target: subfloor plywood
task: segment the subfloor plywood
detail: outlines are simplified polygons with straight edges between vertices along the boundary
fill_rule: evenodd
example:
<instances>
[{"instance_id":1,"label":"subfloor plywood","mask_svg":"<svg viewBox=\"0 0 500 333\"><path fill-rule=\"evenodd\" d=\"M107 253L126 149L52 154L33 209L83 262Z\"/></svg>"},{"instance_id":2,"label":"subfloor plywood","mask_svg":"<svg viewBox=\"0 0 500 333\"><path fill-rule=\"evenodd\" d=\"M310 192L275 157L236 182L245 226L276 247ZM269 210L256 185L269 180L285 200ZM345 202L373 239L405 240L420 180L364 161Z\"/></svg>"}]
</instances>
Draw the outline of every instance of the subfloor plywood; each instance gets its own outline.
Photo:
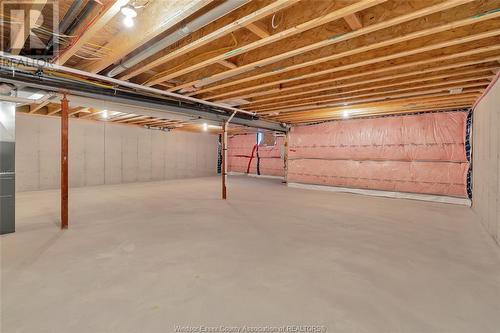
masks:
<instances>
[{"instance_id":1,"label":"subfloor plywood","mask_svg":"<svg viewBox=\"0 0 500 333\"><path fill-rule=\"evenodd\" d=\"M19 332L175 332L175 326L209 326L324 325L328 332L483 332L498 332L500 323L500 251L467 207L444 204L288 188L278 180L231 176L229 180L228 201L220 201L220 178L208 178L76 188L70 191L70 230L58 230L58 191L21 192L17 198L17 233L2 237L2 333Z\"/></svg>"}]
</instances>

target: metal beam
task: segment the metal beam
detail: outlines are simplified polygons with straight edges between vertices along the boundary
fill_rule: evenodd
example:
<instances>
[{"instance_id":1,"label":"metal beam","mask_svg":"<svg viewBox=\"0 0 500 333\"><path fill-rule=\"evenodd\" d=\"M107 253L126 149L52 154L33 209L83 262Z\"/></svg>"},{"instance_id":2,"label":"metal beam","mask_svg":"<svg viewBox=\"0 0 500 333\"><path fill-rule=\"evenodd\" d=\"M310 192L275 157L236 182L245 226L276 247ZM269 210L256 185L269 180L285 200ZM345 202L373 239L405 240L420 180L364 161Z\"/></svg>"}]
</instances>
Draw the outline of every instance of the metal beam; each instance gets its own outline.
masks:
<instances>
[{"instance_id":1,"label":"metal beam","mask_svg":"<svg viewBox=\"0 0 500 333\"><path fill-rule=\"evenodd\" d=\"M12 75L12 71L2 68L0 71L0 81L39 89L47 91L64 92L68 94L96 100L93 102L102 104L104 102L109 103L105 106L109 110L113 109L108 105L113 103L122 106L135 107L130 113L150 115L155 112L157 117L160 112L162 118L169 118L167 114L175 114L183 120L197 118L212 121L218 124L222 123L228 120L232 113L203 105L172 100L165 98L141 94L134 92L108 88L96 87L90 84L83 83L79 81L63 78L35 75L28 73L19 71ZM280 123L260 119L256 116L238 113L233 118L232 123L245 126L270 130L281 132L286 132L287 128ZM89 104L79 106L95 107ZM134 109L138 107L144 111Z\"/></svg>"}]
</instances>

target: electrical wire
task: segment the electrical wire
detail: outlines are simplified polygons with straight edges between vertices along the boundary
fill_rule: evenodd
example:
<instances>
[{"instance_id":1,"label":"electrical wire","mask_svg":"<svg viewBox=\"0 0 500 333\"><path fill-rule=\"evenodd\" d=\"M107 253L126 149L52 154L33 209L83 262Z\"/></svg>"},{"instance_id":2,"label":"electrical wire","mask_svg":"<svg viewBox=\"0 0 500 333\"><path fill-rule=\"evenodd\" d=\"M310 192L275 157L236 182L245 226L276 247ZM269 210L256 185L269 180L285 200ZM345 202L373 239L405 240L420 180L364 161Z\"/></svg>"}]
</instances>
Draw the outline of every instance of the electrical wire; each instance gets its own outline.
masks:
<instances>
[{"instance_id":1,"label":"electrical wire","mask_svg":"<svg viewBox=\"0 0 500 333\"><path fill-rule=\"evenodd\" d=\"M283 11L281 11L280 14L281 14L281 18L279 22L276 25L275 22L275 18L278 13L274 13L274 15L272 17L271 24L273 29L275 29L282 23L283 19Z\"/></svg>"},{"instance_id":2,"label":"electrical wire","mask_svg":"<svg viewBox=\"0 0 500 333\"><path fill-rule=\"evenodd\" d=\"M103 57L87 57L79 55L75 53L74 56L81 59L91 61L98 61L103 59Z\"/></svg>"},{"instance_id":3,"label":"electrical wire","mask_svg":"<svg viewBox=\"0 0 500 333\"><path fill-rule=\"evenodd\" d=\"M114 88L112 87L114 86L101 83L99 83L79 77L74 75L63 73L47 70L43 72L45 73L54 76L72 79L81 82L90 84L98 87L105 88Z\"/></svg>"}]
</instances>

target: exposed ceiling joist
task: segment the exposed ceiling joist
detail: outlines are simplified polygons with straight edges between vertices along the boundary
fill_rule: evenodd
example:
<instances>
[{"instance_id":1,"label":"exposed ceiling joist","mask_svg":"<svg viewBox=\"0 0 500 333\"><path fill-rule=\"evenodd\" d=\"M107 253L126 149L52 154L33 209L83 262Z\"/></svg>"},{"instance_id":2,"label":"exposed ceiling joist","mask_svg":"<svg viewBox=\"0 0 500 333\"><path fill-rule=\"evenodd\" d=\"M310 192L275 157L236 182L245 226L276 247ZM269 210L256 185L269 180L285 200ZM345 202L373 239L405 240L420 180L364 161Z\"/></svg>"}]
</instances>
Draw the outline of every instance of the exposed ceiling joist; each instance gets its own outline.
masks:
<instances>
[{"instance_id":1,"label":"exposed ceiling joist","mask_svg":"<svg viewBox=\"0 0 500 333\"><path fill-rule=\"evenodd\" d=\"M224 53L212 58L202 61L183 69L174 72L159 76L155 76L155 79L147 82L147 85L153 85L159 82L166 81L181 75L225 59L231 57L280 41L303 32L320 26L333 21L340 19L346 15L357 12L370 7L375 6L388 0L362 0L358 2L331 12L321 17L315 18L301 24L280 32L261 39L255 42L241 46L233 50ZM171 92L193 84L195 83L186 83L170 89ZM236 70L240 72L248 71L249 66L239 66ZM256 64L252 64L251 68L255 68ZM216 80L212 76L209 80ZM226 71L224 75L228 75Z\"/></svg>"},{"instance_id":2,"label":"exposed ceiling joist","mask_svg":"<svg viewBox=\"0 0 500 333\"><path fill-rule=\"evenodd\" d=\"M119 13L121 8L128 1L120 0L114 0L116 1L111 1L109 5L107 5L94 22L88 28L83 31L81 36L72 43L56 60L57 64L63 65L84 46L87 42L91 40L93 36L99 32L105 25L109 23L114 16Z\"/></svg>"},{"instance_id":3,"label":"exposed ceiling joist","mask_svg":"<svg viewBox=\"0 0 500 333\"><path fill-rule=\"evenodd\" d=\"M269 31L261 24L258 23L260 22L256 22L248 24L244 27L246 28L260 38L266 38L270 36L271 35Z\"/></svg>"},{"instance_id":4,"label":"exposed ceiling joist","mask_svg":"<svg viewBox=\"0 0 500 333\"><path fill-rule=\"evenodd\" d=\"M363 25L359 17L356 13L354 13L344 17L344 19L349 26L352 30L357 30L362 28L363 26Z\"/></svg>"},{"instance_id":5,"label":"exposed ceiling joist","mask_svg":"<svg viewBox=\"0 0 500 333\"><path fill-rule=\"evenodd\" d=\"M222 60L218 62L218 63L227 68L232 69L237 68L237 65L227 60ZM171 86L170 88L172 88Z\"/></svg>"},{"instance_id":6,"label":"exposed ceiling joist","mask_svg":"<svg viewBox=\"0 0 500 333\"><path fill-rule=\"evenodd\" d=\"M72 116L81 113L92 113L90 112L88 107L76 107L78 108L71 109L68 114L70 116Z\"/></svg>"},{"instance_id":7,"label":"exposed ceiling joist","mask_svg":"<svg viewBox=\"0 0 500 333\"><path fill-rule=\"evenodd\" d=\"M380 68L358 71L349 70L348 74L342 75L334 75L330 78L307 81L303 83L281 86L276 91L270 90L265 90L254 93L249 93L243 95L239 94L240 98L258 97L278 93L282 96L284 92L289 92L294 95L316 89L310 87L321 86L316 88L318 89L325 85L331 87L332 83L337 81L364 77L370 75L381 74L391 78L395 71L399 71L410 68L417 69L413 72L438 70L454 68L492 61L499 59L500 54L495 54L488 57L471 60L461 61L456 63L452 63L448 65L442 65L434 67L434 65L442 62L447 63L459 58L468 58L477 56L482 54L500 50L500 45L493 45L455 53L454 54L428 58L428 59L406 62L398 65L384 66ZM424 69L423 66L429 66ZM267 100L273 97L268 97ZM233 95L231 98L235 98Z\"/></svg>"},{"instance_id":8,"label":"exposed ceiling joist","mask_svg":"<svg viewBox=\"0 0 500 333\"><path fill-rule=\"evenodd\" d=\"M436 50L489 38L500 35L500 29L495 29L480 33L466 36L442 42L435 43L400 52L393 53L341 66L335 66L332 68L322 67L322 70L312 70L296 76L280 78L280 77L259 81L249 87L238 89L234 91L224 93L225 96L237 92L241 92L255 90L261 88L277 85L319 76L332 73L387 61ZM216 86L212 88L204 89L205 92L215 89L219 89L242 83L276 75L276 73L268 73L240 80L235 80L231 83ZM293 69L308 67L313 65L317 65L319 62L324 63L324 58L319 61L311 61L310 63L293 66ZM219 98L224 95L220 94L221 95L211 96L207 99ZM331 55L328 60L339 57L339 55Z\"/></svg>"},{"instance_id":9,"label":"exposed ceiling joist","mask_svg":"<svg viewBox=\"0 0 500 333\"><path fill-rule=\"evenodd\" d=\"M61 107L59 103L58 105L51 106L51 107L49 106L48 110L47 115L52 115L56 114L61 111Z\"/></svg>"},{"instance_id":10,"label":"exposed ceiling joist","mask_svg":"<svg viewBox=\"0 0 500 333\"><path fill-rule=\"evenodd\" d=\"M261 105L270 105L278 103L277 99L283 99L289 101L296 99L301 99L301 97L296 97L310 94L319 93L330 90L350 87L364 84L395 80L405 78L405 82L415 82L408 78L408 77L436 72L446 70L453 69L453 71L444 75L430 76L435 78L442 77L448 77L468 73L474 71L482 70L482 68L494 68L498 65L476 68L466 71L461 71L459 68L491 62L500 59L500 55L473 61L460 62L448 65L429 68L395 74L386 75L379 77L367 79L362 78L364 76L369 76L374 74L394 71L390 69L386 69L382 71L369 72L364 75L355 75L339 76L338 78L315 83L318 87L305 90L295 86L291 86L282 90L278 90L279 94L271 97L257 98L244 106L249 107ZM347 82L344 81L351 78L361 78ZM338 81L338 84L331 84ZM430 77L426 75L425 78Z\"/></svg>"},{"instance_id":11,"label":"exposed ceiling joist","mask_svg":"<svg viewBox=\"0 0 500 333\"><path fill-rule=\"evenodd\" d=\"M361 29L354 31L332 36L314 43L295 49L288 50L285 52L268 57L262 59L242 66L237 70L223 72L200 80L189 81L170 89L170 91L195 85L199 87L209 84L253 70L279 62L289 58L352 39L361 36L404 23L430 14L440 12L469 2L473 0L449 0L442 3L405 14L379 23L373 24ZM211 59L178 71L162 77L168 79L170 79L203 67L211 64L216 59L220 59L220 56ZM332 15L336 12L332 12L330 18L334 20L342 18L341 15ZM253 49L248 44L247 49L240 48L241 52L246 52ZM210 90L201 89L192 94L197 94L205 92ZM353 9L351 13L357 13ZM345 8L342 13L346 12ZM159 77L156 81L160 81Z\"/></svg>"},{"instance_id":12,"label":"exposed ceiling joist","mask_svg":"<svg viewBox=\"0 0 500 333\"><path fill-rule=\"evenodd\" d=\"M500 66L488 66L460 71L460 70L438 75L420 75L414 79L396 80L388 78L381 78L358 82L352 82L344 85L340 85L329 88L330 92L325 89L322 94L317 94L316 92L312 92L309 96L303 96L295 98L286 98L272 102L247 104L244 108L255 111L277 106L284 105L288 106L298 102L304 102L330 96L335 96L384 88L401 86L402 85L416 84L429 81L433 81L439 79L449 79L457 76L460 77L467 75L475 77L487 78L492 75L491 71ZM374 85L373 82L387 81L391 83L384 83L386 84Z\"/></svg>"},{"instance_id":13,"label":"exposed ceiling joist","mask_svg":"<svg viewBox=\"0 0 500 333\"><path fill-rule=\"evenodd\" d=\"M105 46L111 52L101 59L86 66L85 70L93 73L97 73L128 55L137 48L142 46L149 41L163 33L175 25L214 1L215 0L170 0L168 1L153 1L146 6L137 21L134 28L134 33L131 34L129 30L124 30L119 34L114 36Z\"/></svg>"},{"instance_id":14,"label":"exposed ceiling joist","mask_svg":"<svg viewBox=\"0 0 500 333\"><path fill-rule=\"evenodd\" d=\"M274 13L282 9L290 6L298 2L300 0L277 0L271 4L254 12L251 14L239 19L232 23L207 35L200 38L185 46L175 50L157 59L151 61L146 65L136 69L124 75L120 76L120 79L125 80L144 72L170 60L188 53L219 38L227 35L243 26L247 25Z\"/></svg>"},{"instance_id":15,"label":"exposed ceiling joist","mask_svg":"<svg viewBox=\"0 0 500 333\"><path fill-rule=\"evenodd\" d=\"M355 0L311 3L315 0L274 0L252 1L238 0L238 6L217 0L172 0L166 5L159 1L150 1L138 7L133 34L121 25L120 15L110 15L113 5L115 14L119 11L118 1L109 0L93 20L87 21L83 33L74 40L61 56L59 61L69 63L66 67L33 75L35 68L29 65L16 70L32 89L20 95L27 102L20 112L34 112L45 115L59 114L59 103L35 103L25 99L37 94L33 89L57 92L64 87L74 100L85 104L71 104L74 117L161 128L174 128L184 124L193 130L200 129L199 125L188 126L189 122L206 122L218 125L236 112L235 123L245 126L263 126L268 129L283 130L282 122L295 124L341 118L344 108L353 113L352 117L437 110L470 106L485 88L500 65L500 1L438 0L404 2L397 0ZM19 79L2 66L1 75L18 86ZM111 69L109 77L76 71L77 67L95 72ZM200 21L182 34L177 29L196 20ZM130 82L110 79L117 76Z\"/></svg>"},{"instance_id":16,"label":"exposed ceiling joist","mask_svg":"<svg viewBox=\"0 0 500 333\"><path fill-rule=\"evenodd\" d=\"M316 109L335 103L340 105L346 103L350 104L354 102L359 98L377 100L386 100L410 96L423 95L436 92L449 91L456 88L485 87L488 85L491 75L471 79L469 80L455 80L441 86L433 84L422 85L411 88L393 89L380 92L353 94L344 97L330 98L326 97L317 101L292 104L287 106L268 108L260 110L258 112L283 111L310 110ZM474 82L469 84L467 83L453 85L452 83L459 83L483 79L482 81ZM434 88L432 89L423 89L425 88Z\"/></svg>"},{"instance_id":17,"label":"exposed ceiling joist","mask_svg":"<svg viewBox=\"0 0 500 333\"><path fill-rule=\"evenodd\" d=\"M50 101L48 100L46 100L42 102L37 104L31 104L29 108L29 113L35 113L40 110L44 107L50 103Z\"/></svg>"}]
</instances>

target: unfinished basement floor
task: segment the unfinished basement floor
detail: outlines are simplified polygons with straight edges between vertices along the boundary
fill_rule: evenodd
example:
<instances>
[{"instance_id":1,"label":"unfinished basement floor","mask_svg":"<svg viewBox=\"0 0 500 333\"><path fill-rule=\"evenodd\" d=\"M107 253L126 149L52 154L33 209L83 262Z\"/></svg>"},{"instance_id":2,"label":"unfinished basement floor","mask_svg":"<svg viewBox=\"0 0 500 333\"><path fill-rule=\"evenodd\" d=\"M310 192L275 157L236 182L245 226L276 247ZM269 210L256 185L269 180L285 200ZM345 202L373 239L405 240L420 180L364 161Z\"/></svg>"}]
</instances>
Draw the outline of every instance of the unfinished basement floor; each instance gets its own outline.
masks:
<instances>
[{"instance_id":1,"label":"unfinished basement floor","mask_svg":"<svg viewBox=\"0 0 500 333\"><path fill-rule=\"evenodd\" d=\"M500 332L500 251L466 207L444 204L287 188L277 180L230 177L228 202L219 200L220 178L206 178L72 189L70 195L70 230L58 230L59 191L24 192L17 195L17 233L2 236L2 332L175 332L177 326L239 326L324 325L329 332Z\"/></svg>"}]
</instances>

